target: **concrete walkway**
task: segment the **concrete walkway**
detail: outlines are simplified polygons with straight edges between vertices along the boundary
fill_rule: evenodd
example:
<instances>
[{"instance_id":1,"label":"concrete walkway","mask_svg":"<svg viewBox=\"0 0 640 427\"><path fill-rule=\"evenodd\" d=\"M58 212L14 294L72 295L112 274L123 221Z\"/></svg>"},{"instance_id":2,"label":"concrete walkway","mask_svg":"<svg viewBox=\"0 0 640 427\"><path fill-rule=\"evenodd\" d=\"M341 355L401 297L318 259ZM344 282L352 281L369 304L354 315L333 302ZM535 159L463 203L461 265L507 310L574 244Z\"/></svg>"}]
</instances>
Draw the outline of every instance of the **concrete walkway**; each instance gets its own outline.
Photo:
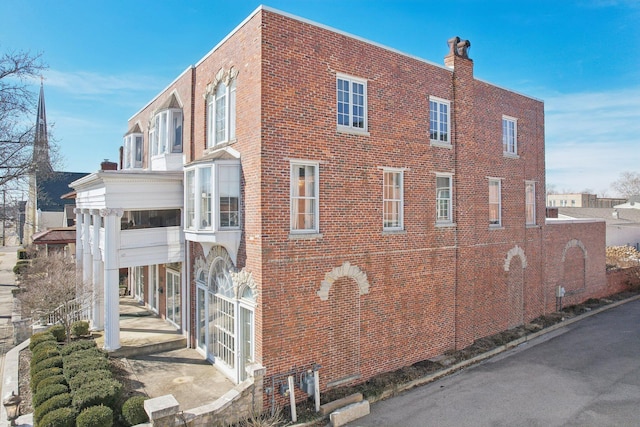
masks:
<instances>
[{"instance_id":1,"label":"concrete walkway","mask_svg":"<svg viewBox=\"0 0 640 427\"><path fill-rule=\"evenodd\" d=\"M15 277L13 270L17 260L17 252L18 246L1 246L0 249L0 373L3 379L5 378L4 372L6 353L13 348L13 328L11 322L11 317L13 310L13 298L12 289L16 288L15 283ZM4 407L0 404L0 426L6 424L6 413ZM5 395L11 393L4 381L2 382L2 394L0 398L4 399ZM11 243L8 238L6 243ZM17 379L17 372L14 377Z\"/></svg>"}]
</instances>

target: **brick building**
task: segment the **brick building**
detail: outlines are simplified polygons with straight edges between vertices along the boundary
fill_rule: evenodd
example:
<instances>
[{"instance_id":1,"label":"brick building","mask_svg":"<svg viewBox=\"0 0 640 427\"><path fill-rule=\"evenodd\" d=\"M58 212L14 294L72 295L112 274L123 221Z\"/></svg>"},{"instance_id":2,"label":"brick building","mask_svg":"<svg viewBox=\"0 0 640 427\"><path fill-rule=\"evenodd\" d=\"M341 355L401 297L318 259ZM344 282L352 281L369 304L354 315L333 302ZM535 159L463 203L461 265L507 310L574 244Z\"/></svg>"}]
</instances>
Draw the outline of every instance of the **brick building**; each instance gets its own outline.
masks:
<instances>
[{"instance_id":1,"label":"brick building","mask_svg":"<svg viewBox=\"0 0 640 427\"><path fill-rule=\"evenodd\" d=\"M566 287L566 305L588 298L605 287L604 223L545 223L544 105L542 101L475 79L466 41L454 38L441 66L324 26L261 6L197 63L184 72L129 120L120 171L100 171L74 183L79 214L78 255L85 277L95 285L94 327L105 328L105 348L118 348L117 269L129 268L134 295L186 334L189 344L237 383L245 379L257 365L266 368L267 378L320 365L320 389L353 383L471 344L474 340L526 322L555 309L555 287Z\"/></svg>"}]
</instances>

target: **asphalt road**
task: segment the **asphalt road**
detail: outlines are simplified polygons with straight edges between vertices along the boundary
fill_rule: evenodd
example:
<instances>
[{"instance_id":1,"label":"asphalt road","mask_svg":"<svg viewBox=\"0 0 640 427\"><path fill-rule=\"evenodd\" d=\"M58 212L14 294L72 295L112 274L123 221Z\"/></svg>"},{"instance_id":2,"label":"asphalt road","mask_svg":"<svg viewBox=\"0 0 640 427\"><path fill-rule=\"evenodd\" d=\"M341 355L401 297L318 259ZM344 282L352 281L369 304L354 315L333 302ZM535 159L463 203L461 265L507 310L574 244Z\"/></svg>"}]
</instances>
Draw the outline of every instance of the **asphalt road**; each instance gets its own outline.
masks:
<instances>
[{"instance_id":1,"label":"asphalt road","mask_svg":"<svg viewBox=\"0 0 640 427\"><path fill-rule=\"evenodd\" d=\"M440 426L640 426L640 299L587 318L491 359L441 380L371 406L371 414L353 422L348 426Z\"/></svg>"}]
</instances>

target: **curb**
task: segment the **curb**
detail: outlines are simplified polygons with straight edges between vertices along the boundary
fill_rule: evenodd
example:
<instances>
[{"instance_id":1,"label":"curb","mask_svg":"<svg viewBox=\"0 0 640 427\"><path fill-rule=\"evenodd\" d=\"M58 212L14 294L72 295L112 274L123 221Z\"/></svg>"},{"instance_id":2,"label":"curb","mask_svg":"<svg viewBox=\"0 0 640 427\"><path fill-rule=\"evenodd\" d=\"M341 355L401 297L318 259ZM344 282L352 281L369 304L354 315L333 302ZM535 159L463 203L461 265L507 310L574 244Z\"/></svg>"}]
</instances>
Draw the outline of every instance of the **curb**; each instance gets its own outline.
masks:
<instances>
[{"instance_id":1,"label":"curb","mask_svg":"<svg viewBox=\"0 0 640 427\"><path fill-rule=\"evenodd\" d=\"M508 343L495 348L487 352L463 361L444 369L429 375L392 388L386 389L378 396L371 396L367 398L370 404L395 396L413 388L433 382L463 369L481 362L534 339L570 325L589 317L630 302L640 299L640 294L630 298L614 302L566 320L560 322L536 332L524 336ZM306 427L313 426L327 417L321 417L314 420L303 423L291 425L293 427Z\"/></svg>"}]
</instances>

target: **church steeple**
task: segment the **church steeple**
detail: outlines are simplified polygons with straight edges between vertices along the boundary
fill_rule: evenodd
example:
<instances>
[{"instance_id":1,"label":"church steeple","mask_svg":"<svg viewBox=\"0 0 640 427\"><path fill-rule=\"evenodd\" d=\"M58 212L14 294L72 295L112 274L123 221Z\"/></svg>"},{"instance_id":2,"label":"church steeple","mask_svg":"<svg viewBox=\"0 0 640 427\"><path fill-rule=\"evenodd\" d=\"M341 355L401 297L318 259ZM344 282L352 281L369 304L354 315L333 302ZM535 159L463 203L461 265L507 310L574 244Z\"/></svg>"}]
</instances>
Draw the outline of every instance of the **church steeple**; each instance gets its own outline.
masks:
<instances>
[{"instance_id":1,"label":"church steeple","mask_svg":"<svg viewBox=\"0 0 640 427\"><path fill-rule=\"evenodd\" d=\"M51 172L52 168L50 160L49 151L48 135L46 117L45 103L44 96L43 82L41 79L41 85L37 110L36 124L33 153L33 164L35 169L42 172Z\"/></svg>"}]
</instances>

